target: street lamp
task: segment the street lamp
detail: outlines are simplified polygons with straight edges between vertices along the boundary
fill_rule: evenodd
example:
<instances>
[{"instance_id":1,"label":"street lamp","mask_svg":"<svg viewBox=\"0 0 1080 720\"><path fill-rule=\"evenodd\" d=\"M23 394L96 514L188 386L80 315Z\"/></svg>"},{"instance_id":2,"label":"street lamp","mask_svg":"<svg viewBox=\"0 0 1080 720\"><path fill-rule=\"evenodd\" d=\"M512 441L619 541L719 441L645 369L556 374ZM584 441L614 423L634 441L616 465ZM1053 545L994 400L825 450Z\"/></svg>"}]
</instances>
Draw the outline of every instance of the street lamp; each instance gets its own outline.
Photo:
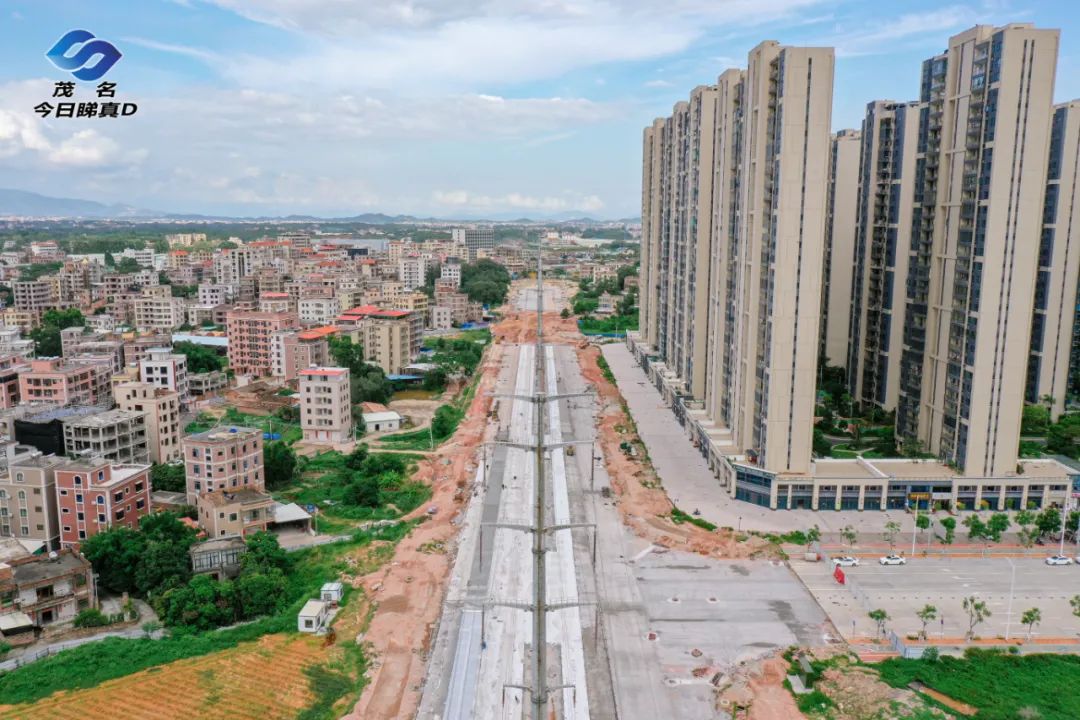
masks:
<instances>
[{"instance_id":1,"label":"street lamp","mask_svg":"<svg viewBox=\"0 0 1080 720\"><path fill-rule=\"evenodd\" d=\"M741 522L742 518L740 515L738 518L738 525L737 532L741 532Z\"/></svg>"}]
</instances>

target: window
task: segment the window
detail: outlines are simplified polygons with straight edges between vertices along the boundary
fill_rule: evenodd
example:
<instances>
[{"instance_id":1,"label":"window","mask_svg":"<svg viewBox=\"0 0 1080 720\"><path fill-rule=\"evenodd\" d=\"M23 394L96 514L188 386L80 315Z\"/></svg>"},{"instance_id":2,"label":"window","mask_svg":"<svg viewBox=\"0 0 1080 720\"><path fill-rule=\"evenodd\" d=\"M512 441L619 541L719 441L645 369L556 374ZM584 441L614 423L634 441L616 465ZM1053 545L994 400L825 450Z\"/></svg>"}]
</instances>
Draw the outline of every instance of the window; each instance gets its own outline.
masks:
<instances>
[{"instance_id":1,"label":"window","mask_svg":"<svg viewBox=\"0 0 1080 720\"><path fill-rule=\"evenodd\" d=\"M98 516L98 522L101 523L105 523L106 521L106 517L104 513L99 513Z\"/></svg>"},{"instance_id":2,"label":"window","mask_svg":"<svg viewBox=\"0 0 1080 720\"><path fill-rule=\"evenodd\" d=\"M104 504L104 496L99 494L96 498L96 503L100 505Z\"/></svg>"},{"instance_id":3,"label":"window","mask_svg":"<svg viewBox=\"0 0 1080 720\"><path fill-rule=\"evenodd\" d=\"M85 539L86 537L86 532L87 531L79 529L78 534L79 539Z\"/></svg>"},{"instance_id":4,"label":"window","mask_svg":"<svg viewBox=\"0 0 1080 720\"><path fill-rule=\"evenodd\" d=\"M16 482L21 483L25 481L24 473L20 472L16 472Z\"/></svg>"},{"instance_id":5,"label":"window","mask_svg":"<svg viewBox=\"0 0 1080 720\"><path fill-rule=\"evenodd\" d=\"M237 513L230 513L229 518L230 521L233 522L237 521L238 518Z\"/></svg>"},{"instance_id":6,"label":"window","mask_svg":"<svg viewBox=\"0 0 1080 720\"><path fill-rule=\"evenodd\" d=\"M18 499L21 500L25 500L26 496L25 491L20 490L18 493Z\"/></svg>"},{"instance_id":7,"label":"window","mask_svg":"<svg viewBox=\"0 0 1080 720\"><path fill-rule=\"evenodd\" d=\"M78 475L75 475L73 479L74 485L79 486L82 484L82 477Z\"/></svg>"}]
</instances>

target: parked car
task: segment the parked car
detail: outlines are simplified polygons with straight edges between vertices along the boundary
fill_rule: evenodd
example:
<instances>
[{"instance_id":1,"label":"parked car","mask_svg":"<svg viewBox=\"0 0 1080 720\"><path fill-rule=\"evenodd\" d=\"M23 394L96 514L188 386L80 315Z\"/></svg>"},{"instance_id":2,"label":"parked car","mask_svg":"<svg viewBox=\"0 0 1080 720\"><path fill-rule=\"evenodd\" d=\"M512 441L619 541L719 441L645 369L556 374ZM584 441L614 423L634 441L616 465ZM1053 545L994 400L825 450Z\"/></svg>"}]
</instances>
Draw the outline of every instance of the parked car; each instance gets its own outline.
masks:
<instances>
[{"instance_id":1,"label":"parked car","mask_svg":"<svg viewBox=\"0 0 1080 720\"><path fill-rule=\"evenodd\" d=\"M833 566L848 567L855 567L859 565L859 561L856 557L846 556L836 557L832 558Z\"/></svg>"},{"instance_id":2,"label":"parked car","mask_svg":"<svg viewBox=\"0 0 1080 720\"><path fill-rule=\"evenodd\" d=\"M882 557L879 560L879 564L884 566L887 565L906 565L906 558L895 554Z\"/></svg>"},{"instance_id":3,"label":"parked car","mask_svg":"<svg viewBox=\"0 0 1080 720\"><path fill-rule=\"evenodd\" d=\"M1046 564L1051 566L1062 565L1069 565L1073 564L1073 559L1062 555L1048 556L1045 561Z\"/></svg>"}]
</instances>

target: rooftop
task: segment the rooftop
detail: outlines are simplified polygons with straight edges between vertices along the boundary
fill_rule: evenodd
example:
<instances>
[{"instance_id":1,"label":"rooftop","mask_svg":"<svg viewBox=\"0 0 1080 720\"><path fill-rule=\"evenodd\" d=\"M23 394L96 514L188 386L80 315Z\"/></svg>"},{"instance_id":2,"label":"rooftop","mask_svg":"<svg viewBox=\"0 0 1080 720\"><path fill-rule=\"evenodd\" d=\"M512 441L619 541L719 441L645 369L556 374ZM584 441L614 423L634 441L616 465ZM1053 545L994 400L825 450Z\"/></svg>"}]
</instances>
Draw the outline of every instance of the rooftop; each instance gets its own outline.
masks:
<instances>
[{"instance_id":1,"label":"rooftop","mask_svg":"<svg viewBox=\"0 0 1080 720\"><path fill-rule=\"evenodd\" d=\"M326 367L312 367L300 371L298 374L302 376L321 376L336 377L345 375L349 372L346 368Z\"/></svg>"},{"instance_id":2,"label":"rooftop","mask_svg":"<svg viewBox=\"0 0 1080 720\"><path fill-rule=\"evenodd\" d=\"M138 411L119 409L73 418L64 423L75 427L100 428L111 426L123 422L129 422L145 417L147 413Z\"/></svg>"},{"instance_id":3,"label":"rooftop","mask_svg":"<svg viewBox=\"0 0 1080 720\"><path fill-rule=\"evenodd\" d=\"M215 507L222 507L234 504L246 504L265 503L270 504L274 502L270 495L250 489L239 489L232 492L217 491L203 494L199 500Z\"/></svg>"},{"instance_id":4,"label":"rooftop","mask_svg":"<svg viewBox=\"0 0 1080 720\"><path fill-rule=\"evenodd\" d=\"M74 572L82 572L90 569L90 564L80 556L68 551L60 551L55 559L45 556L35 556L10 562L15 580L18 584L31 584L51 579Z\"/></svg>"},{"instance_id":5,"label":"rooftop","mask_svg":"<svg viewBox=\"0 0 1080 720\"><path fill-rule=\"evenodd\" d=\"M241 426L233 426L219 426L203 432L189 435L184 438L185 441L204 442L231 442L240 439L244 439L251 435L255 435L261 438L262 432L260 429Z\"/></svg>"},{"instance_id":6,"label":"rooftop","mask_svg":"<svg viewBox=\"0 0 1080 720\"><path fill-rule=\"evenodd\" d=\"M315 340L330 336L338 332L338 328L333 325L330 325L306 330L298 332L298 338L302 340Z\"/></svg>"}]
</instances>

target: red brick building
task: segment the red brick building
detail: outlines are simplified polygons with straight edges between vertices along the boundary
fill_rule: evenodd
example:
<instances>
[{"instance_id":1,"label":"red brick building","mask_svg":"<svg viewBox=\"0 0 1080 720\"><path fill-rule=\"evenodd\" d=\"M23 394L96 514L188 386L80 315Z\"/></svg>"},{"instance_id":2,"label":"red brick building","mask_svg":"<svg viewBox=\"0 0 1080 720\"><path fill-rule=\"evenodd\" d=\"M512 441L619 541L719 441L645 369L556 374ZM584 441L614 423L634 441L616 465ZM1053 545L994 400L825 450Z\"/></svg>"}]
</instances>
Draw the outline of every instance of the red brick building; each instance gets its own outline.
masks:
<instances>
[{"instance_id":1,"label":"red brick building","mask_svg":"<svg viewBox=\"0 0 1080 720\"><path fill-rule=\"evenodd\" d=\"M139 519L151 512L150 464L123 465L97 459L72 461L55 471L56 487L61 534L61 547L78 549L81 542L104 530L119 526L138 528Z\"/></svg>"}]
</instances>

